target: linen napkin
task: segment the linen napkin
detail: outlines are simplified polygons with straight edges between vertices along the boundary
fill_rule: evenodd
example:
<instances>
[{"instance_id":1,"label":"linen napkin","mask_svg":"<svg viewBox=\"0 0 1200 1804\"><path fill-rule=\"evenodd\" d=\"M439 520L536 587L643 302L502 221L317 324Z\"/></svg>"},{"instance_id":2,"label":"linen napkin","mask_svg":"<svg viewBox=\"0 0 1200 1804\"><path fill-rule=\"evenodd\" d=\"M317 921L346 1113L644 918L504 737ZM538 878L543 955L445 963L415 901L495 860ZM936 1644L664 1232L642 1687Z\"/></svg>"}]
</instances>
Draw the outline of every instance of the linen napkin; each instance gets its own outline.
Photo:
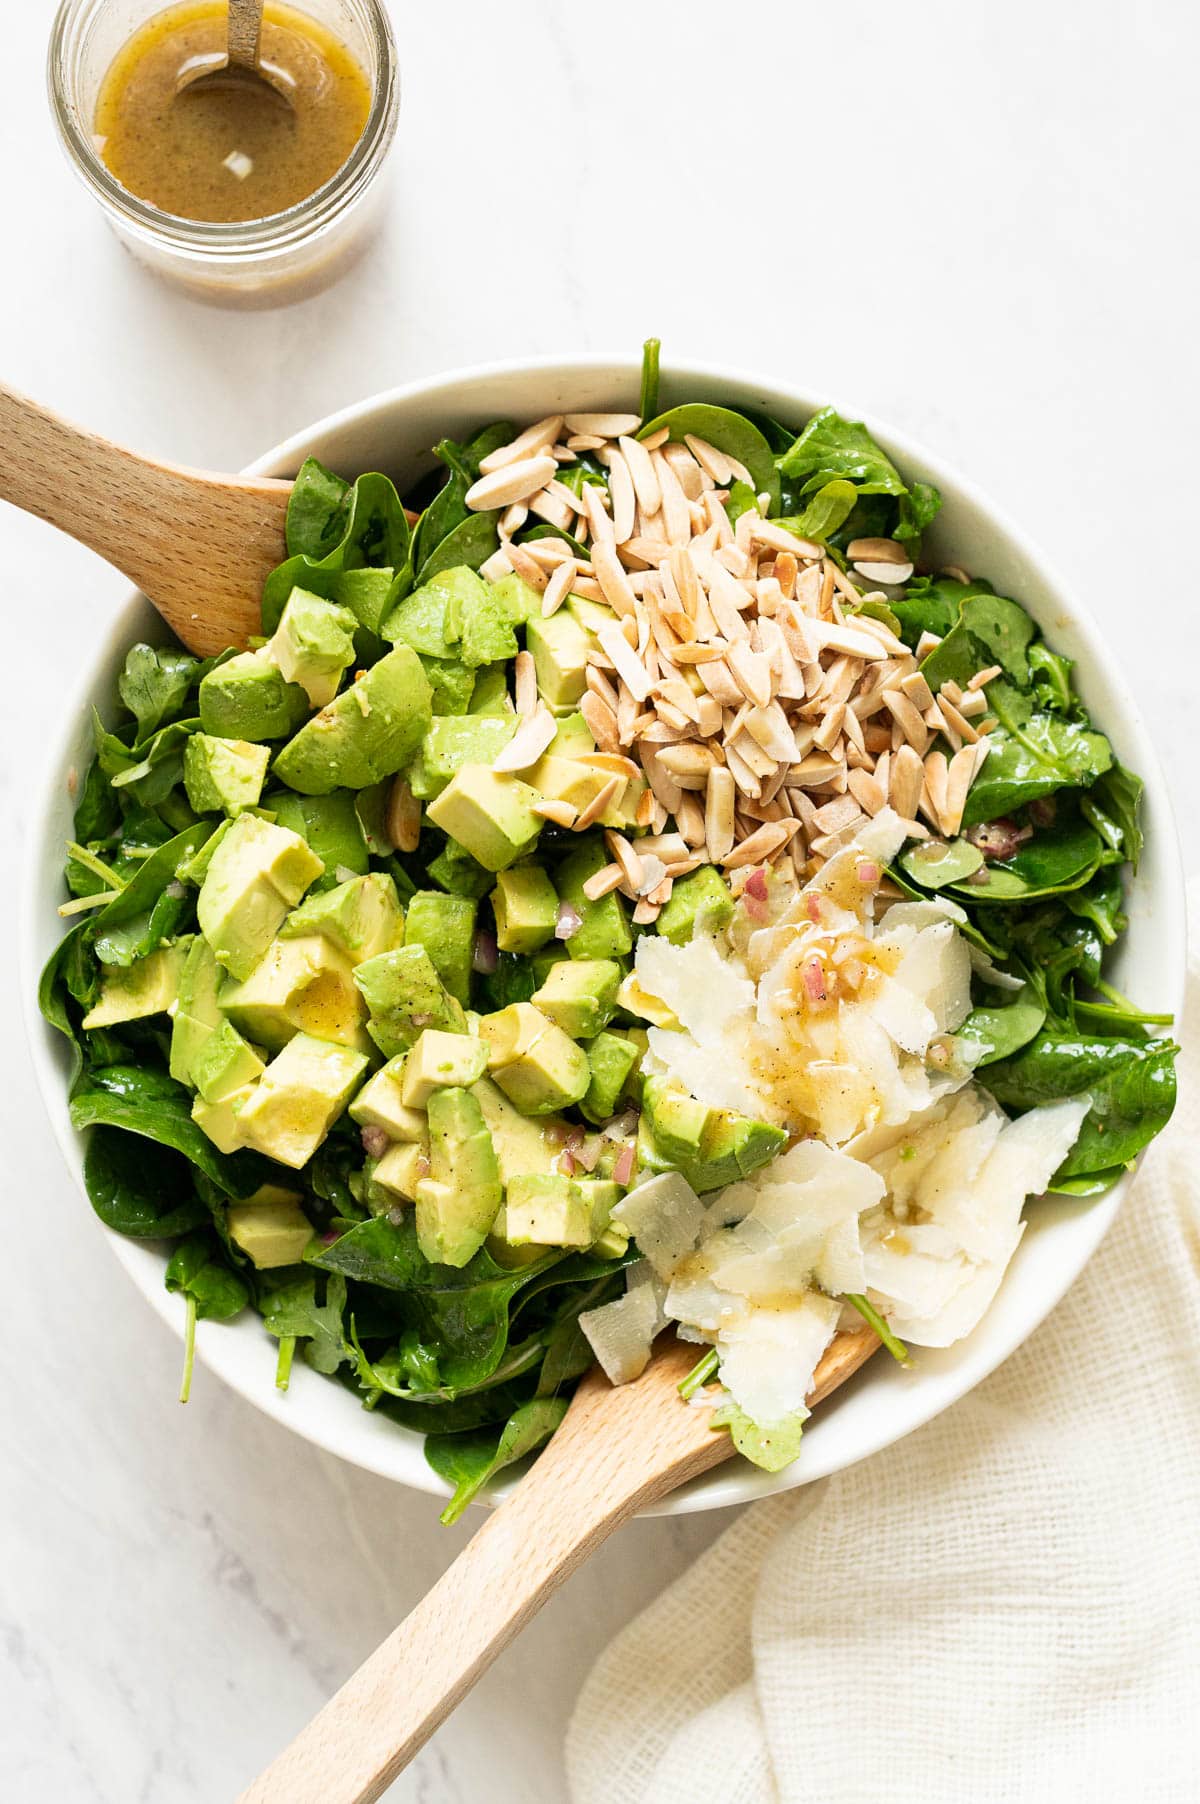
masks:
<instances>
[{"instance_id":1,"label":"linen napkin","mask_svg":"<svg viewBox=\"0 0 1200 1804\"><path fill-rule=\"evenodd\" d=\"M1027 1344L968 1398L894 1447L836 1476L746 1510L691 1570L616 1638L585 1681L568 1733L567 1760L573 1804L1041 1804L1196 1804L1200 1781L1200 952L1192 952L1177 1117L1149 1154L1114 1228L1078 1284ZM1192 894L1192 945L1200 943L1200 889Z\"/></svg>"}]
</instances>

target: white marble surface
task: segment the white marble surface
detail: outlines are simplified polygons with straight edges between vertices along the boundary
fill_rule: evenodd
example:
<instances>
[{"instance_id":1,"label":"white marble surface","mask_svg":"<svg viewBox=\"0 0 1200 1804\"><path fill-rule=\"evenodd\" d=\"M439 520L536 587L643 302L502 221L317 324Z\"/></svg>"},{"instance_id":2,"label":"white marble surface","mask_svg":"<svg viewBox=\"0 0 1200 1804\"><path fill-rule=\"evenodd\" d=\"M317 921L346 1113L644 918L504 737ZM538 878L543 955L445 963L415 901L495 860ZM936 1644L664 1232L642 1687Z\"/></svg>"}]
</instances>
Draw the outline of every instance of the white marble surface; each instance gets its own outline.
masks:
<instances>
[{"instance_id":1,"label":"white marble surface","mask_svg":"<svg viewBox=\"0 0 1200 1804\"><path fill-rule=\"evenodd\" d=\"M1121 645L1176 785L1188 866L1200 866L1200 807L1184 781L1194 717L1195 586L1190 555L1197 382L1193 351L1196 14L1184 5L911 4L902 8L608 4L594 11L537 0L502 10L469 0L455 8L396 8L405 89L386 235L345 285L290 311L229 317L177 297L123 257L57 154L41 90L49 3L6 16L0 365L6 378L121 440L191 462L233 467L315 416L372 390L456 363L543 350L631 348L655 330L671 355L729 358L880 413L958 462L1038 537ZM61 1168L26 1072L10 954L5 962L3 1416L0 1480L0 1790L16 1804L203 1804L230 1796L434 1579L467 1533L439 1530L430 1504L318 1454L200 1376L186 1412L173 1403L179 1349L124 1280ZM566 1588L389 1795L425 1803L549 1804L564 1797L561 1733L583 1671L606 1637L707 1543L721 1519L633 1525ZM58 695L87 656L90 625L122 591L120 580L46 527L0 512L6 651L3 777L10 854L29 832L27 782Z\"/></svg>"}]
</instances>

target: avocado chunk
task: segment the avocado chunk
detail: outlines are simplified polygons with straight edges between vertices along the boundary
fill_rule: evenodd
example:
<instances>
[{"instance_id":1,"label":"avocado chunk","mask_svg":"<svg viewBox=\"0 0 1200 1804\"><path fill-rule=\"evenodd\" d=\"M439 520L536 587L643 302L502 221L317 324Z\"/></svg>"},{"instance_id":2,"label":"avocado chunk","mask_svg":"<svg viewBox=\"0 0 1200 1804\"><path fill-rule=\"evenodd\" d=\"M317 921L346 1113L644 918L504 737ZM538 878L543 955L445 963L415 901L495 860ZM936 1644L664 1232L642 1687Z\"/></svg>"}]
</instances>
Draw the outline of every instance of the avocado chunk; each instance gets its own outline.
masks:
<instances>
[{"instance_id":1,"label":"avocado chunk","mask_svg":"<svg viewBox=\"0 0 1200 1804\"><path fill-rule=\"evenodd\" d=\"M653 1169L677 1168L699 1193L735 1182L771 1159L786 1143L786 1131L730 1111L709 1108L663 1077L646 1078L643 1088L643 1113L639 1128L639 1161Z\"/></svg>"},{"instance_id":2,"label":"avocado chunk","mask_svg":"<svg viewBox=\"0 0 1200 1804\"><path fill-rule=\"evenodd\" d=\"M398 771L410 761L432 719L430 687L415 652L402 645L377 662L343 692L307 721L276 757L273 770L280 781L303 794L326 794L337 788L363 789Z\"/></svg>"},{"instance_id":3,"label":"avocado chunk","mask_svg":"<svg viewBox=\"0 0 1200 1804\"><path fill-rule=\"evenodd\" d=\"M473 699L475 680L474 672L455 658L441 659L420 655L420 663L431 688L431 704L433 717L453 716L458 717L466 714Z\"/></svg>"},{"instance_id":4,"label":"avocado chunk","mask_svg":"<svg viewBox=\"0 0 1200 1804\"><path fill-rule=\"evenodd\" d=\"M498 1212L503 1195L496 1153L478 1101L465 1087L434 1090L429 1100L430 1174L416 1185L416 1222L418 1243L427 1260L462 1268L482 1245Z\"/></svg>"},{"instance_id":5,"label":"avocado chunk","mask_svg":"<svg viewBox=\"0 0 1200 1804\"><path fill-rule=\"evenodd\" d=\"M531 1118L520 1113L497 1086L489 1078L482 1078L470 1087L480 1105L484 1119L491 1133L503 1183L507 1186L515 1177L532 1172L551 1172L557 1170L567 1125L557 1117Z\"/></svg>"},{"instance_id":6,"label":"avocado chunk","mask_svg":"<svg viewBox=\"0 0 1200 1804\"><path fill-rule=\"evenodd\" d=\"M388 1207L396 1196L410 1202L416 1200L418 1184L430 1174L429 1142L426 1137L419 1141L409 1141L391 1146L370 1172L369 1200L374 1201L376 1187L380 1187L389 1194L386 1201Z\"/></svg>"},{"instance_id":7,"label":"avocado chunk","mask_svg":"<svg viewBox=\"0 0 1200 1804\"><path fill-rule=\"evenodd\" d=\"M298 587L293 588L285 604L276 629L264 652L278 667L286 680L303 688L312 708L322 708L335 697L344 671L354 660L354 633L359 621L350 609Z\"/></svg>"},{"instance_id":8,"label":"avocado chunk","mask_svg":"<svg viewBox=\"0 0 1200 1804\"><path fill-rule=\"evenodd\" d=\"M546 751L548 755L565 758L578 758L595 752L596 748L594 738L582 713L577 710L560 715L556 720L555 735Z\"/></svg>"},{"instance_id":9,"label":"avocado chunk","mask_svg":"<svg viewBox=\"0 0 1200 1804\"><path fill-rule=\"evenodd\" d=\"M210 947L202 935L195 935L188 944L178 977L178 1002L173 1019L169 1063L170 1075L178 1081L194 1085L192 1075L194 1062L211 1034L218 1028L223 1018L217 999L218 985L224 974L218 965Z\"/></svg>"},{"instance_id":10,"label":"avocado chunk","mask_svg":"<svg viewBox=\"0 0 1200 1804\"><path fill-rule=\"evenodd\" d=\"M84 1029L101 1028L170 1011L179 992L180 980L191 942L185 939L138 958L129 967L101 966L101 990L99 998L81 1022Z\"/></svg>"},{"instance_id":11,"label":"avocado chunk","mask_svg":"<svg viewBox=\"0 0 1200 1804\"><path fill-rule=\"evenodd\" d=\"M383 872L352 878L334 887L311 895L286 918L278 933L281 939L304 938L318 933L342 951L354 965L397 947L404 942L404 919L393 879Z\"/></svg>"},{"instance_id":12,"label":"avocado chunk","mask_svg":"<svg viewBox=\"0 0 1200 1804\"><path fill-rule=\"evenodd\" d=\"M324 937L314 934L298 939L276 939L250 974L240 981L226 980L219 992L219 1005L231 1022L252 1041L278 1051L299 1031L366 1052L372 1044L364 1033L365 1007L354 981L352 964L343 952Z\"/></svg>"},{"instance_id":13,"label":"avocado chunk","mask_svg":"<svg viewBox=\"0 0 1200 1804\"><path fill-rule=\"evenodd\" d=\"M514 572L501 578L491 586L492 596L512 625L517 626L526 624L531 620L540 618L542 610L542 594Z\"/></svg>"},{"instance_id":14,"label":"avocado chunk","mask_svg":"<svg viewBox=\"0 0 1200 1804\"><path fill-rule=\"evenodd\" d=\"M194 1097L191 1109L192 1120L221 1153L230 1154L244 1147L246 1143L241 1130L240 1117L241 1109L254 1093L254 1085L247 1085L232 1091L219 1102L211 1103L198 1095Z\"/></svg>"},{"instance_id":15,"label":"avocado chunk","mask_svg":"<svg viewBox=\"0 0 1200 1804\"><path fill-rule=\"evenodd\" d=\"M532 617L526 625L526 646L534 660L538 692L553 710L574 709L584 694L588 654L594 643L587 630L567 608L563 608L548 618Z\"/></svg>"},{"instance_id":16,"label":"avocado chunk","mask_svg":"<svg viewBox=\"0 0 1200 1804\"><path fill-rule=\"evenodd\" d=\"M546 872L536 865L524 865L500 871L491 899L496 924L498 949L525 955L535 952L554 935L557 922L558 896Z\"/></svg>"},{"instance_id":17,"label":"avocado chunk","mask_svg":"<svg viewBox=\"0 0 1200 1804\"><path fill-rule=\"evenodd\" d=\"M205 734L257 743L290 735L309 712L308 698L302 688L288 682L275 664L261 651L244 652L218 665L203 678L199 686L199 714Z\"/></svg>"},{"instance_id":18,"label":"avocado chunk","mask_svg":"<svg viewBox=\"0 0 1200 1804\"><path fill-rule=\"evenodd\" d=\"M264 805L274 813L276 824L299 834L322 861L326 870L326 884L332 883L335 871L365 875L369 868L368 849L355 807L356 795L351 790L339 789L320 796L302 796L290 791L273 791L264 800Z\"/></svg>"},{"instance_id":19,"label":"avocado chunk","mask_svg":"<svg viewBox=\"0 0 1200 1804\"><path fill-rule=\"evenodd\" d=\"M289 910L325 867L300 836L248 813L233 820L213 855L196 902L199 925L219 962L239 978L247 978L264 954Z\"/></svg>"},{"instance_id":20,"label":"avocado chunk","mask_svg":"<svg viewBox=\"0 0 1200 1804\"><path fill-rule=\"evenodd\" d=\"M270 1269L300 1263L314 1230L296 1201L275 1200L263 1203L251 1200L230 1204L227 1208L227 1224L230 1236L258 1270Z\"/></svg>"},{"instance_id":21,"label":"avocado chunk","mask_svg":"<svg viewBox=\"0 0 1200 1804\"><path fill-rule=\"evenodd\" d=\"M487 894L495 875L481 865L471 854L453 840L447 840L439 854L427 866L428 874L446 893L467 896L477 901Z\"/></svg>"},{"instance_id":22,"label":"avocado chunk","mask_svg":"<svg viewBox=\"0 0 1200 1804\"><path fill-rule=\"evenodd\" d=\"M312 1157L366 1073L368 1059L353 1049L298 1032L267 1066L252 1095L242 1106L238 1120L246 1143L280 1163L299 1170Z\"/></svg>"},{"instance_id":23,"label":"avocado chunk","mask_svg":"<svg viewBox=\"0 0 1200 1804\"><path fill-rule=\"evenodd\" d=\"M447 992L427 951L422 946L410 944L363 962L355 969L354 980L365 999L369 1011L368 1032L388 1059L407 1051L427 1026L454 1033L466 1033L466 1022L462 1006Z\"/></svg>"},{"instance_id":24,"label":"avocado chunk","mask_svg":"<svg viewBox=\"0 0 1200 1804\"><path fill-rule=\"evenodd\" d=\"M602 1123L617 1113L618 1105L627 1082L639 1062L640 1055L636 1046L626 1037L601 1031L585 1045L590 1075L589 1086L581 1104L583 1115L594 1124Z\"/></svg>"},{"instance_id":25,"label":"avocado chunk","mask_svg":"<svg viewBox=\"0 0 1200 1804\"><path fill-rule=\"evenodd\" d=\"M333 599L353 613L360 626L373 635L379 636L381 624L390 606L395 573L391 566L361 567L337 572L334 577Z\"/></svg>"},{"instance_id":26,"label":"avocado chunk","mask_svg":"<svg viewBox=\"0 0 1200 1804\"><path fill-rule=\"evenodd\" d=\"M543 823L532 807L539 799L536 792L518 778L477 764L465 764L427 810L430 821L467 850L483 867L494 872L503 869L531 850Z\"/></svg>"},{"instance_id":27,"label":"avocado chunk","mask_svg":"<svg viewBox=\"0 0 1200 1804\"><path fill-rule=\"evenodd\" d=\"M484 1075L488 1062L488 1048L481 1042L469 1035L426 1029L421 1032L407 1056L400 1085L401 1102L413 1111L426 1109L435 1090L448 1087L468 1088Z\"/></svg>"},{"instance_id":28,"label":"avocado chunk","mask_svg":"<svg viewBox=\"0 0 1200 1804\"><path fill-rule=\"evenodd\" d=\"M423 800L433 799L443 791L465 763L490 764L512 737L517 724L515 713L507 716L470 713L462 716L446 715L435 717L410 770L409 781L414 795Z\"/></svg>"},{"instance_id":29,"label":"avocado chunk","mask_svg":"<svg viewBox=\"0 0 1200 1804\"><path fill-rule=\"evenodd\" d=\"M189 738L184 752L183 775L188 801L197 814L221 811L231 818L258 804L270 756L269 749L244 740L226 739L198 732Z\"/></svg>"},{"instance_id":30,"label":"avocado chunk","mask_svg":"<svg viewBox=\"0 0 1200 1804\"><path fill-rule=\"evenodd\" d=\"M257 1082L264 1069L264 1061L227 1019L210 1036L205 1046L192 1063L193 1081L202 1099L207 1103L217 1104L223 1102Z\"/></svg>"},{"instance_id":31,"label":"avocado chunk","mask_svg":"<svg viewBox=\"0 0 1200 1804\"><path fill-rule=\"evenodd\" d=\"M418 653L439 659L454 659L461 639L464 610L486 586L482 578L465 566L458 566L441 571L395 604L380 628L381 636L390 642L407 644Z\"/></svg>"},{"instance_id":32,"label":"avocado chunk","mask_svg":"<svg viewBox=\"0 0 1200 1804\"><path fill-rule=\"evenodd\" d=\"M480 668L475 674L475 680L468 712L474 716L507 718L515 724L515 708L508 691L507 680L507 666L504 662Z\"/></svg>"},{"instance_id":33,"label":"avocado chunk","mask_svg":"<svg viewBox=\"0 0 1200 1804\"><path fill-rule=\"evenodd\" d=\"M592 1245L607 1226L611 1210L621 1195L618 1185L601 1180L574 1179L558 1173L521 1175L507 1186L505 1209L499 1223L504 1239L513 1246L532 1244L583 1249Z\"/></svg>"},{"instance_id":34,"label":"avocado chunk","mask_svg":"<svg viewBox=\"0 0 1200 1804\"><path fill-rule=\"evenodd\" d=\"M421 889L410 898L407 909L405 935L407 943L424 947L447 990L462 1005L468 1004L476 928L477 905L471 897Z\"/></svg>"},{"instance_id":35,"label":"avocado chunk","mask_svg":"<svg viewBox=\"0 0 1200 1804\"><path fill-rule=\"evenodd\" d=\"M714 1111L665 1078L654 1078L647 1081L644 1092L644 1105L658 1149L664 1157L678 1163L699 1160L702 1155L702 1143L705 1129Z\"/></svg>"},{"instance_id":36,"label":"avocado chunk","mask_svg":"<svg viewBox=\"0 0 1200 1804\"><path fill-rule=\"evenodd\" d=\"M402 1082L407 1056L403 1054L391 1060L370 1078L351 1103L348 1113L359 1125L380 1127L392 1140L408 1142L424 1141L427 1136L427 1124L424 1110L407 1106L402 1099Z\"/></svg>"},{"instance_id":37,"label":"avocado chunk","mask_svg":"<svg viewBox=\"0 0 1200 1804\"><path fill-rule=\"evenodd\" d=\"M592 1038L604 1028L616 1010L618 992L622 977L621 967L613 961L603 959L569 960L556 963L530 1001L574 1039Z\"/></svg>"},{"instance_id":38,"label":"avocado chunk","mask_svg":"<svg viewBox=\"0 0 1200 1804\"><path fill-rule=\"evenodd\" d=\"M586 1055L565 1032L529 1003L520 1003L479 1019L479 1035L489 1045L488 1073L521 1112L532 1116L556 1111L581 1101L591 1079Z\"/></svg>"},{"instance_id":39,"label":"avocado chunk","mask_svg":"<svg viewBox=\"0 0 1200 1804\"><path fill-rule=\"evenodd\" d=\"M670 898L661 911L656 925L658 933L675 945L687 944L696 932L716 933L727 924L734 912L734 902L727 883L713 865L702 865L693 872L675 881Z\"/></svg>"},{"instance_id":40,"label":"avocado chunk","mask_svg":"<svg viewBox=\"0 0 1200 1804\"><path fill-rule=\"evenodd\" d=\"M608 863L606 852L598 839L589 838L563 860L556 873L558 892L579 914L582 924L566 943L569 956L573 959L622 958L630 952L633 942L632 930L625 902L615 890L593 902L584 893L582 884Z\"/></svg>"},{"instance_id":41,"label":"avocado chunk","mask_svg":"<svg viewBox=\"0 0 1200 1804\"><path fill-rule=\"evenodd\" d=\"M581 813L590 806L612 779L612 772L581 763L576 759L547 752L526 771L525 779L544 799L565 802Z\"/></svg>"}]
</instances>

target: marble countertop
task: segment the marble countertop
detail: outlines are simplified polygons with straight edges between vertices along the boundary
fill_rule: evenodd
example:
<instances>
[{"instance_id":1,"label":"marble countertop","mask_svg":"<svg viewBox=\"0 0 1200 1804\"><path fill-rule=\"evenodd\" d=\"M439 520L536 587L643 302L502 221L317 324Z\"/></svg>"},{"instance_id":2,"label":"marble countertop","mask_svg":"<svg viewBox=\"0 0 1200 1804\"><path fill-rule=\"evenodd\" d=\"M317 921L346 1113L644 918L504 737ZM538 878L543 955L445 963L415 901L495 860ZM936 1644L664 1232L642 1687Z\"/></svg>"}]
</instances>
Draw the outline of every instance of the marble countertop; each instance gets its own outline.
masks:
<instances>
[{"instance_id":1,"label":"marble countertop","mask_svg":"<svg viewBox=\"0 0 1200 1804\"><path fill-rule=\"evenodd\" d=\"M463 362L553 350L634 348L653 330L670 358L711 357L794 377L800 385L892 420L971 473L1045 547L1116 641L1174 783L1188 868L1200 868L1200 805L1187 783L1195 584L1169 535L1178 520L1186 549L1197 380L1189 345L1196 259L1187 222L1197 147L1192 84L1200 27L1180 4L1076 10L1013 0L1002 10L917 0L905 9L758 7L740 21L710 0L657 9L615 0L597 13L539 0L500 12L470 0L455 13L396 7L405 88L388 221L380 241L342 286L287 311L230 316L180 298L121 253L58 154L42 93L47 4L6 20L5 235L0 321L3 378L127 443L186 462L233 468L314 417L370 391ZM230 1797L429 1586L471 1529L440 1530L431 1503L320 1454L199 1374L188 1409L174 1404L179 1348L120 1273L59 1162L26 1066L11 957L4 965L6 1207L0 1532L0 1745L13 1804L203 1804ZM425 1804L551 1804L565 1797L561 1735L581 1678L603 1642L710 1540L727 1517L632 1524L564 1589L388 1795ZM7 509L0 517L9 677L1 771L10 852L27 841L30 783L49 720L124 584L88 554Z\"/></svg>"}]
</instances>

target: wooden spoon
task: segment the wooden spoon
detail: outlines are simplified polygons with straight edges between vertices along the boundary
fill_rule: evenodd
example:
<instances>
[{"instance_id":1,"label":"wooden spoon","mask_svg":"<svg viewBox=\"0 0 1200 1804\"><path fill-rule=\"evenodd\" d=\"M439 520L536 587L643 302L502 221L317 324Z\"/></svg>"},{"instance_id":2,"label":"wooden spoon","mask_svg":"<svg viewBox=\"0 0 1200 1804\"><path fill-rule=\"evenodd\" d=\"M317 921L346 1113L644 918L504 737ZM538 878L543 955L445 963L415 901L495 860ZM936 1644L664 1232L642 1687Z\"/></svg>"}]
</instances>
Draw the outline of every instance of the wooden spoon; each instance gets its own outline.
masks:
<instances>
[{"instance_id":1,"label":"wooden spoon","mask_svg":"<svg viewBox=\"0 0 1200 1804\"><path fill-rule=\"evenodd\" d=\"M241 86L260 92L263 97L291 104L291 98L285 87L283 72L261 62L260 45L264 0L227 0L228 10L226 55L214 61L208 58L185 65L177 85L177 95L192 96Z\"/></svg>"},{"instance_id":2,"label":"wooden spoon","mask_svg":"<svg viewBox=\"0 0 1200 1804\"><path fill-rule=\"evenodd\" d=\"M285 557L284 521L292 483L275 479L208 473L144 458L75 426L0 384L0 497L56 526L100 554L142 590L183 644L199 656L212 656L231 646L244 647L249 637L260 631L260 596L267 573Z\"/></svg>"},{"instance_id":3,"label":"wooden spoon","mask_svg":"<svg viewBox=\"0 0 1200 1804\"><path fill-rule=\"evenodd\" d=\"M429 1593L297 1737L243 1793L239 1804L368 1804L377 1799L558 1586L629 1516L732 1454L731 1437L709 1426L710 1410L682 1403L676 1386L696 1361L696 1347L673 1342L660 1348L641 1379L617 1389L595 1370L584 1378L556 1435L508 1500L495 1510ZM817 1404L853 1373L880 1344L869 1328L837 1336L819 1363L808 1403Z\"/></svg>"}]
</instances>

